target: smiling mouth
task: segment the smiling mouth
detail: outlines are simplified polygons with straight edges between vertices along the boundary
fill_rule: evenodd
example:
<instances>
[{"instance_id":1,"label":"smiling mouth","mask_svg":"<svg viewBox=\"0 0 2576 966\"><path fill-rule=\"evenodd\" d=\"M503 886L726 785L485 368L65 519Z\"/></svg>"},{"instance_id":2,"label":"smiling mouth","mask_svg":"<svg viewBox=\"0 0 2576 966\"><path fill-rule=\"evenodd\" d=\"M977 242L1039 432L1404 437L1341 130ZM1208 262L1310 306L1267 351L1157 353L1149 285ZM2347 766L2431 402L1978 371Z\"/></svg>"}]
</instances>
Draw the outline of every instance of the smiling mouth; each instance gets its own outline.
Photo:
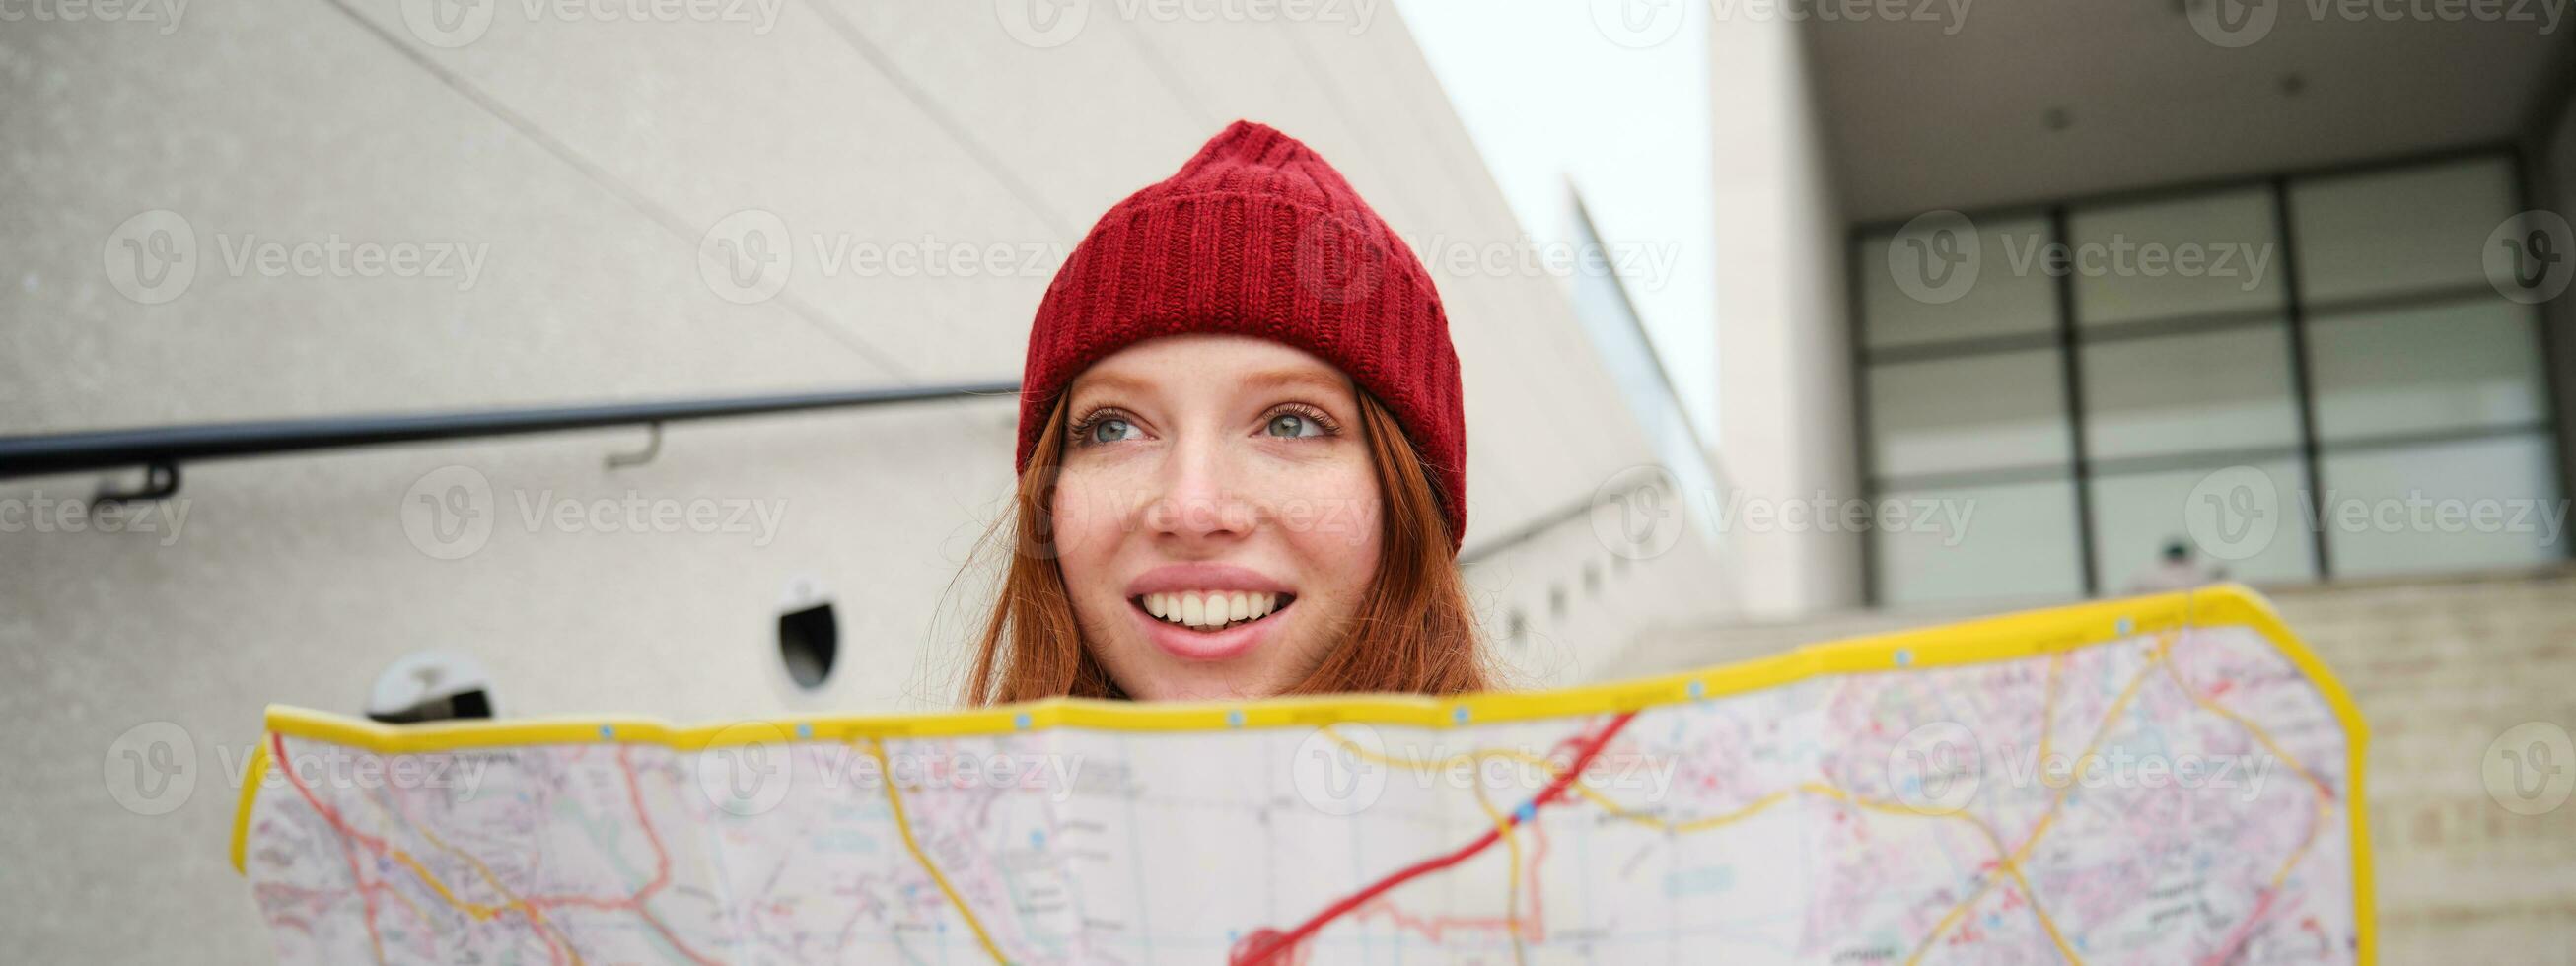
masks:
<instances>
[{"instance_id":1,"label":"smiling mouth","mask_svg":"<svg viewBox=\"0 0 2576 966\"><path fill-rule=\"evenodd\" d=\"M1265 620L1287 609L1295 599L1294 594L1259 592L1228 592L1203 591L1146 594L1130 598L1132 604L1154 618L1195 631L1212 632Z\"/></svg>"}]
</instances>

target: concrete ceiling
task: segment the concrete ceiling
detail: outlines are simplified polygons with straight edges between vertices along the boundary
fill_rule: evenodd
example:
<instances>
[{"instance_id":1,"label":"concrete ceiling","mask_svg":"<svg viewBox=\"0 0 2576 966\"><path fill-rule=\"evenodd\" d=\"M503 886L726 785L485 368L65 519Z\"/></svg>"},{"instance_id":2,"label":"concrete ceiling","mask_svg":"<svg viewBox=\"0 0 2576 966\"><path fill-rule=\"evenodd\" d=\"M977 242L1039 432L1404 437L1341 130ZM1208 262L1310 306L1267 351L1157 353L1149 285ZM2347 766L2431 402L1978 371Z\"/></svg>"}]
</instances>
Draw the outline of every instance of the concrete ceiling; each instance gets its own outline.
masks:
<instances>
[{"instance_id":1,"label":"concrete ceiling","mask_svg":"<svg viewBox=\"0 0 2576 966\"><path fill-rule=\"evenodd\" d=\"M2512 138L2528 120L2545 86L2562 86L2576 18L2564 0L2371 0L2356 9L2397 13L2494 4L2507 20L2344 19L2357 0L2259 0L2273 9L2271 27L2216 35L2244 46L2229 47L2205 37L2184 5L2239 0L1965 0L1965 16L1951 16L1953 0L1936 0L1942 21L1809 21L1821 112L1833 146L1845 214L1854 221L1901 219L1929 209L1985 207L2196 180L2318 166Z\"/></svg>"}]
</instances>

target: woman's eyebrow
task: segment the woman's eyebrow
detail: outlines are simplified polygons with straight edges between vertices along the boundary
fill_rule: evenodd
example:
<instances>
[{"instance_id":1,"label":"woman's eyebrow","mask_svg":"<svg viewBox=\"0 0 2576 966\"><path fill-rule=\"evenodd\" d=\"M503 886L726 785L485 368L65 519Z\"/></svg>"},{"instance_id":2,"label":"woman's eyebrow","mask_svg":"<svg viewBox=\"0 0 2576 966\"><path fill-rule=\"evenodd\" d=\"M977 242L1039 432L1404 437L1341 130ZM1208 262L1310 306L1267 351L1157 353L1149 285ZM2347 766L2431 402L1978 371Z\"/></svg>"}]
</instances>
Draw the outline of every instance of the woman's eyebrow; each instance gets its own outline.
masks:
<instances>
[{"instance_id":1,"label":"woman's eyebrow","mask_svg":"<svg viewBox=\"0 0 2576 966\"><path fill-rule=\"evenodd\" d=\"M1104 391L1134 393L1149 393L1155 386L1150 380L1131 377L1116 373L1086 373L1078 379L1067 393L1068 398L1079 393Z\"/></svg>"},{"instance_id":2,"label":"woman's eyebrow","mask_svg":"<svg viewBox=\"0 0 2576 966\"><path fill-rule=\"evenodd\" d=\"M1349 385L1347 380L1335 374L1322 373L1307 369L1275 369L1252 373L1239 380L1243 386L1267 388L1285 386L1304 385L1327 390L1348 391Z\"/></svg>"},{"instance_id":3,"label":"woman's eyebrow","mask_svg":"<svg viewBox=\"0 0 2576 966\"><path fill-rule=\"evenodd\" d=\"M1303 386L1335 392L1349 392L1349 382L1339 375L1304 369L1283 368L1255 371L1235 381L1239 386L1262 389L1289 386ZM1066 397L1086 396L1098 393L1145 395L1155 392L1158 388L1155 381L1112 372L1085 373L1076 381Z\"/></svg>"}]
</instances>

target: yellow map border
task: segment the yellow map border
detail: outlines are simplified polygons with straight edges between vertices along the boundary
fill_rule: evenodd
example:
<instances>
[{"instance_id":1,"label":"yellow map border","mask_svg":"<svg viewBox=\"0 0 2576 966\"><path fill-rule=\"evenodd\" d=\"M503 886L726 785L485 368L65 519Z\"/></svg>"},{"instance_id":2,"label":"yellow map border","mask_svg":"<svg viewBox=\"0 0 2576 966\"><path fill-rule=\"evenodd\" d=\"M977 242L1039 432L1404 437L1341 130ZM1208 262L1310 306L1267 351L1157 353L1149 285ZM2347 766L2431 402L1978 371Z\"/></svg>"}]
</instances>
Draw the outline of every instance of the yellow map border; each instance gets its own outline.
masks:
<instances>
[{"instance_id":1,"label":"yellow map border","mask_svg":"<svg viewBox=\"0 0 2576 966\"><path fill-rule=\"evenodd\" d=\"M991 735L1063 727L1116 731L1201 731L1356 723L1433 729L1627 711L1735 694L1829 675L1962 666L2044 655L2187 626L2245 625L2257 630L2297 667L2333 710L2345 733L2349 757L2345 806L2349 819L2359 963L2376 963L2375 895L2364 791L2367 726L2342 682L2285 625L2266 599L2240 584L2220 584L2191 591L2069 605L1922 629L1815 644L1766 658L1647 678L1535 692L1495 692L1445 699L1398 695L1296 697L1237 703L1140 703L1064 698L984 708L897 715L833 715L680 726L642 717L591 717L391 725L276 704L266 711L267 732L390 754L511 746L590 743L606 740L659 745L683 751L786 738L822 741ZM233 868L246 874L245 852L253 807L270 762L265 740L246 763L230 845Z\"/></svg>"}]
</instances>

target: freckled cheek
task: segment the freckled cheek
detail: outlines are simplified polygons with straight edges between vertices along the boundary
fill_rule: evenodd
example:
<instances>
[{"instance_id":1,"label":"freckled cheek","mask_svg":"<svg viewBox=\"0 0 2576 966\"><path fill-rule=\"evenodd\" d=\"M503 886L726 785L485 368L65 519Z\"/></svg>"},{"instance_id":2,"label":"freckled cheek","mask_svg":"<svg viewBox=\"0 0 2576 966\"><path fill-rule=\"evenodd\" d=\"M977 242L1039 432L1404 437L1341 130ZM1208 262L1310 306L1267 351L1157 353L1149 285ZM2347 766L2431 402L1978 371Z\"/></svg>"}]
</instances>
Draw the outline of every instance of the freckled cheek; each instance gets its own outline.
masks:
<instances>
[{"instance_id":1,"label":"freckled cheek","mask_svg":"<svg viewBox=\"0 0 2576 966\"><path fill-rule=\"evenodd\" d=\"M1381 503L1373 476L1365 465L1304 468L1275 478L1265 490L1263 505L1272 524L1306 555L1349 564L1361 550L1372 555L1380 532ZM1373 562L1373 556L1365 556L1365 562Z\"/></svg>"},{"instance_id":2,"label":"freckled cheek","mask_svg":"<svg viewBox=\"0 0 2576 966\"><path fill-rule=\"evenodd\" d=\"M1111 566L1121 546L1129 510L1121 503L1124 491L1093 474L1065 473L1060 477L1047 506L1053 532L1053 548L1068 588L1079 606L1086 601L1099 602L1122 596L1111 583L1115 575Z\"/></svg>"}]
</instances>

